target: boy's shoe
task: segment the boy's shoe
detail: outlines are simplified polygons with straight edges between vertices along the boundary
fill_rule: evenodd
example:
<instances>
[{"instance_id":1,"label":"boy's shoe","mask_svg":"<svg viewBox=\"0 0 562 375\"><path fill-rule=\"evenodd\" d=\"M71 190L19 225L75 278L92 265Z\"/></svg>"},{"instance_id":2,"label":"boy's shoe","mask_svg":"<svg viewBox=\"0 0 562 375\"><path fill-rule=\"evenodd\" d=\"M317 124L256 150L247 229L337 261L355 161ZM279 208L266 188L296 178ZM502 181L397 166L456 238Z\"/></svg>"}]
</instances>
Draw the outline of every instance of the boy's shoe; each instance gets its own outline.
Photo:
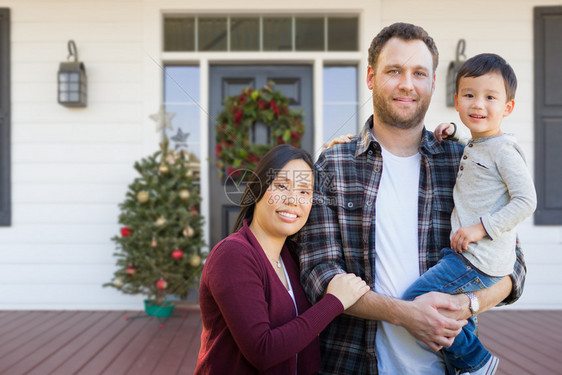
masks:
<instances>
[{"instance_id":1,"label":"boy's shoe","mask_svg":"<svg viewBox=\"0 0 562 375\"><path fill-rule=\"evenodd\" d=\"M492 355L490 359L484 366L477 370L473 372L464 372L459 375L493 375L495 374L498 367L499 362L498 358Z\"/></svg>"}]
</instances>

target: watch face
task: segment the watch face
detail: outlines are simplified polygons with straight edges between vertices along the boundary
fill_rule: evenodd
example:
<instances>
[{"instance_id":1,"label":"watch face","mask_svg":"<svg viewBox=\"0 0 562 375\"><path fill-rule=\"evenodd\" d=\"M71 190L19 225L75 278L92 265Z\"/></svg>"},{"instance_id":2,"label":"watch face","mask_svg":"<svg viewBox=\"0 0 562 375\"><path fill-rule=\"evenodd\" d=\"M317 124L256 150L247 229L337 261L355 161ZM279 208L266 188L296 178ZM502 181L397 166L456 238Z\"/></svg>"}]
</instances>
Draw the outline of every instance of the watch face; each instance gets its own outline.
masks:
<instances>
[{"instance_id":1,"label":"watch face","mask_svg":"<svg viewBox=\"0 0 562 375\"><path fill-rule=\"evenodd\" d=\"M467 293L468 297L469 295L470 303L470 309L473 314L473 315L477 313L479 309L479 301L476 296L472 293Z\"/></svg>"},{"instance_id":2,"label":"watch face","mask_svg":"<svg viewBox=\"0 0 562 375\"><path fill-rule=\"evenodd\" d=\"M472 309L474 313L477 313L479 309L479 302L477 298L475 296L474 299L472 301Z\"/></svg>"},{"instance_id":3,"label":"watch face","mask_svg":"<svg viewBox=\"0 0 562 375\"><path fill-rule=\"evenodd\" d=\"M473 315L477 314L479 309L479 302L476 296L471 292L466 292L465 294L468 296L470 301L469 306L470 311L472 314Z\"/></svg>"}]
</instances>

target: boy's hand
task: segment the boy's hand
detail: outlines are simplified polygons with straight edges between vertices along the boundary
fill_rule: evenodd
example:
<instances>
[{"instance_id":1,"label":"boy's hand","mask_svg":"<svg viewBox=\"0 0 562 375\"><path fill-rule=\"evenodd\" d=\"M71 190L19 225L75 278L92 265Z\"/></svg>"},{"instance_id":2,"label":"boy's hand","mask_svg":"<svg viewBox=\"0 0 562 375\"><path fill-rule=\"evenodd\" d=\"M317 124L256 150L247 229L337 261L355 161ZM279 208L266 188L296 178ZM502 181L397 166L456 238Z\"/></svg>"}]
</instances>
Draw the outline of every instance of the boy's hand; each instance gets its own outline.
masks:
<instances>
[{"instance_id":1,"label":"boy's hand","mask_svg":"<svg viewBox=\"0 0 562 375\"><path fill-rule=\"evenodd\" d=\"M482 239L487 235L485 230L481 223L466 227L461 228L456 232L453 235L451 239L451 247L455 252L460 253L463 251L468 249L468 244L472 242L476 242Z\"/></svg>"},{"instance_id":2,"label":"boy's hand","mask_svg":"<svg viewBox=\"0 0 562 375\"><path fill-rule=\"evenodd\" d=\"M337 144L349 143L354 136L353 134L349 134L345 135L341 135L331 140L329 144L324 144L322 148L323 148L323 150L330 148L334 145Z\"/></svg>"},{"instance_id":3,"label":"boy's hand","mask_svg":"<svg viewBox=\"0 0 562 375\"><path fill-rule=\"evenodd\" d=\"M439 142L443 141L442 140L447 138L455 133L455 125L452 123L441 123L436 127L434 131L434 135Z\"/></svg>"}]
</instances>

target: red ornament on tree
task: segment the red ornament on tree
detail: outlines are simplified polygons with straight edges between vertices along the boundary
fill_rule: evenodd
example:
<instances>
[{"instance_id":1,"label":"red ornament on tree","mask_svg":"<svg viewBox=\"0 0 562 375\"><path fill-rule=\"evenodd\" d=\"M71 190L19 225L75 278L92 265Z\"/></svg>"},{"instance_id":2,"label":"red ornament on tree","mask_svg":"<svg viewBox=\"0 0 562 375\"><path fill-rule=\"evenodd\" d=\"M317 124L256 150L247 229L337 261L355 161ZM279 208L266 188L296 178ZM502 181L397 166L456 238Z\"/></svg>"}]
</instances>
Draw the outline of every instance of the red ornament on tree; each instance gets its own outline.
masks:
<instances>
[{"instance_id":1,"label":"red ornament on tree","mask_svg":"<svg viewBox=\"0 0 562 375\"><path fill-rule=\"evenodd\" d=\"M168 283L162 278L156 282L156 285L157 289L162 290L166 289Z\"/></svg>"},{"instance_id":2,"label":"red ornament on tree","mask_svg":"<svg viewBox=\"0 0 562 375\"><path fill-rule=\"evenodd\" d=\"M121 235L124 237L126 237L130 235L131 231L132 230L128 227L124 227L122 228L121 229Z\"/></svg>"},{"instance_id":3,"label":"red ornament on tree","mask_svg":"<svg viewBox=\"0 0 562 375\"><path fill-rule=\"evenodd\" d=\"M183 255L183 251L180 249L175 249L171 254L172 258L176 260L178 260L182 259Z\"/></svg>"},{"instance_id":4,"label":"red ornament on tree","mask_svg":"<svg viewBox=\"0 0 562 375\"><path fill-rule=\"evenodd\" d=\"M130 276L132 276L136 273L136 269L131 265L130 265L125 269L125 273Z\"/></svg>"}]
</instances>

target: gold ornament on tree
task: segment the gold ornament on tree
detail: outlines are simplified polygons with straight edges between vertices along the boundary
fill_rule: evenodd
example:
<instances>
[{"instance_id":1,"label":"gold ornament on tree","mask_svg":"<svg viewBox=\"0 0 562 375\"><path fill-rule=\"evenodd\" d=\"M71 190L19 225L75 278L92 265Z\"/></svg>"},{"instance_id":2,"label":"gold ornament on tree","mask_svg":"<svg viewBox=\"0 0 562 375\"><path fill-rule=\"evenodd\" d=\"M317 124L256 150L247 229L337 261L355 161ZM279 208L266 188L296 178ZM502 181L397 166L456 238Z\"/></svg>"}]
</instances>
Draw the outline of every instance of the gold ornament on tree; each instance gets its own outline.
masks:
<instances>
[{"instance_id":1,"label":"gold ornament on tree","mask_svg":"<svg viewBox=\"0 0 562 375\"><path fill-rule=\"evenodd\" d=\"M170 164L175 164L178 158L174 152L175 151L169 151L166 157L165 156L165 161Z\"/></svg>"},{"instance_id":2,"label":"gold ornament on tree","mask_svg":"<svg viewBox=\"0 0 562 375\"><path fill-rule=\"evenodd\" d=\"M149 199L149 193L146 191L140 191L137 195L137 200L141 203L146 203Z\"/></svg>"},{"instance_id":3,"label":"gold ornament on tree","mask_svg":"<svg viewBox=\"0 0 562 375\"><path fill-rule=\"evenodd\" d=\"M162 216L158 218L155 223L157 227L158 226L163 226L166 222L166 218Z\"/></svg>"},{"instance_id":4,"label":"gold ornament on tree","mask_svg":"<svg viewBox=\"0 0 562 375\"><path fill-rule=\"evenodd\" d=\"M118 288L121 288L124 284L124 282L122 278L121 277L117 277L113 280L113 284Z\"/></svg>"},{"instance_id":5,"label":"gold ornament on tree","mask_svg":"<svg viewBox=\"0 0 562 375\"><path fill-rule=\"evenodd\" d=\"M179 197L183 200L186 200L190 198L190 194L189 190L185 189L181 189L179 193Z\"/></svg>"},{"instance_id":6,"label":"gold ornament on tree","mask_svg":"<svg viewBox=\"0 0 562 375\"><path fill-rule=\"evenodd\" d=\"M190 160L190 153L186 150L168 150L168 152L165 158L165 161L170 164L175 164L179 158L183 160L188 161Z\"/></svg>"},{"instance_id":7,"label":"gold ornament on tree","mask_svg":"<svg viewBox=\"0 0 562 375\"><path fill-rule=\"evenodd\" d=\"M169 168L168 164L164 163L163 163L159 165L158 170L160 174L165 175L169 173Z\"/></svg>"},{"instance_id":8,"label":"gold ornament on tree","mask_svg":"<svg viewBox=\"0 0 562 375\"><path fill-rule=\"evenodd\" d=\"M201 265L201 258L199 255L195 254L189 260L190 267L191 266L195 268Z\"/></svg>"},{"instance_id":9,"label":"gold ornament on tree","mask_svg":"<svg viewBox=\"0 0 562 375\"><path fill-rule=\"evenodd\" d=\"M194 229L190 226L189 225L184 229L183 234L184 236L189 238L193 237L195 233Z\"/></svg>"}]
</instances>

